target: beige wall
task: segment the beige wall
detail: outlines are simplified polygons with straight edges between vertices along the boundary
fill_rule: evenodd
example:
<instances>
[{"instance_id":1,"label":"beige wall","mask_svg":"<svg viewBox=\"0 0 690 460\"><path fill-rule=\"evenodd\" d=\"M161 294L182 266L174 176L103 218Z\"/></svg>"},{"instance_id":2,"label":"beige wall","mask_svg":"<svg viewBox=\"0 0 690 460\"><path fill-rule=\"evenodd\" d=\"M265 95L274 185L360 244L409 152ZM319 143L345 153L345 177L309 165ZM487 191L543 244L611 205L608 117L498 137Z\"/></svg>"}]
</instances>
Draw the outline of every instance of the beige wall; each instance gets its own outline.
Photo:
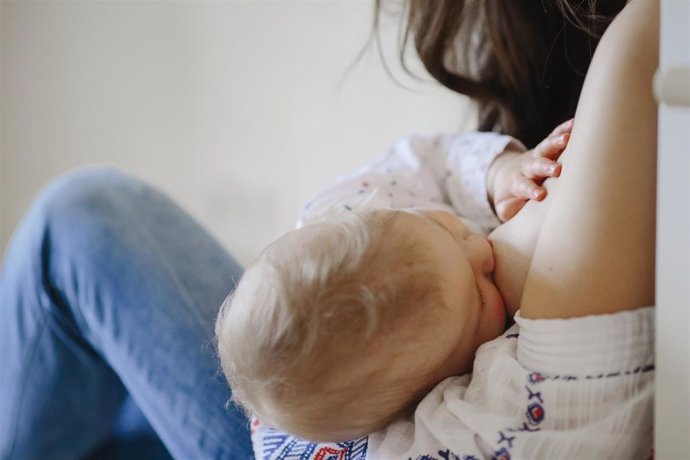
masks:
<instances>
[{"instance_id":1,"label":"beige wall","mask_svg":"<svg viewBox=\"0 0 690 460\"><path fill-rule=\"evenodd\" d=\"M387 76L373 51L343 80L345 70L367 38L373 1L95 2L0 2L0 252L35 192L53 176L78 165L94 163L115 164L161 187L207 226L245 264L266 244L292 226L302 202L343 174L389 146L394 140L410 134L470 128L472 117L464 100L430 83L419 83L404 76L399 77L416 91L400 88ZM392 68L401 76L394 51L396 19L386 20L383 38Z\"/></svg>"}]
</instances>

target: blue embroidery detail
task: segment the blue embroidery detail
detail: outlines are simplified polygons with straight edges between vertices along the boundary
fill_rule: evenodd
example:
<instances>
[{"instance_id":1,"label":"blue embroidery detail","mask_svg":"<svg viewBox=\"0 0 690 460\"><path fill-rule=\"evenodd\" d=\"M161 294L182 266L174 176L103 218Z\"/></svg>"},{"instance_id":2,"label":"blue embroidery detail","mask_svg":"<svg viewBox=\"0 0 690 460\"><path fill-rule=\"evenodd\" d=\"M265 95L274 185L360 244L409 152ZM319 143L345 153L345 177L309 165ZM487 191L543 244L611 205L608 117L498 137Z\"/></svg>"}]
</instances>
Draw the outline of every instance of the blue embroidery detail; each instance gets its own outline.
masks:
<instances>
[{"instance_id":1,"label":"blue embroidery detail","mask_svg":"<svg viewBox=\"0 0 690 460\"><path fill-rule=\"evenodd\" d=\"M269 460L273 453L275 453L285 442L288 439L289 435L284 433L278 432L273 430L269 430L267 434L263 437L262 441L263 447L263 460Z\"/></svg>"},{"instance_id":2,"label":"blue embroidery detail","mask_svg":"<svg viewBox=\"0 0 690 460\"><path fill-rule=\"evenodd\" d=\"M638 367L631 371L619 372L612 372L607 374L589 375L580 377L569 375L560 375L546 376L538 372L532 372L527 375L527 385L524 386L527 391L527 402L529 403L526 408L525 415L526 421L523 421L521 426L515 427L507 427L497 433L499 437L496 445L501 449L494 451L493 459L508 460L511 456L510 451L519 435L510 437L505 435L504 431L508 433L517 433L536 432L541 430L540 425L545 418L546 411L541 392L536 391L531 385L535 385L548 380L552 381L561 380L567 381L588 380L619 377L623 374L628 375L653 371L655 368L654 363L649 365ZM514 334L508 334L507 338Z\"/></svg>"},{"instance_id":3,"label":"blue embroidery detail","mask_svg":"<svg viewBox=\"0 0 690 460\"><path fill-rule=\"evenodd\" d=\"M361 438L345 443L341 443L338 445L348 445L349 451L346 456L346 460L365 460L368 446L368 437L361 437Z\"/></svg>"},{"instance_id":4,"label":"blue embroidery detail","mask_svg":"<svg viewBox=\"0 0 690 460\"><path fill-rule=\"evenodd\" d=\"M316 450L317 444L312 442L305 441L305 444L302 446L299 446L305 448L299 458L301 460L308 460L314 452Z\"/></svg>"},{"instance_id":5,"label":"blue embroidery detail","mask_svg":"<svg viewBox=\"0 0 690 460\"><path fill-rule=\"evenodd\" d=\"M324 460L336 460L342 457L346 460L365 460L368 446L368 437L364 437L351 441L336 443L328 443L320 444L296 438L270 427L262 439L263 447L263 460L309 460L315 458L320 458Z\"/></svg>"},{"instance_id":6,"label":"blue embroidery detail","mask_svg":"<svg viewBox=\"0 0 690 460\"><path fill-rule=\"evenodd\" d=\"M527 408L526 416L531 426L532 425L536 425L540 424L543 420L545 416L545 411L542 405L538 403L531 403Z\"/></svg>"},{"instance_id":7,"label":"blue embroidery detail","mask_svg":"<svg viewBox=\"0 0 690 460\"><path fill-rule=\"evenodd\" d=\"M544 376L538 372L533 372L528 375L528 382L534 384L539 383L545 380Z\"/></svg>"},{"instance_id":8,"label":"blue embroidery detail","mask_svg":"<svg viewBox=\"0 0 690 460\"><path fill-rule=\"evenodd\" d=\"M500 444L503 442L507 442L508 444L508 448L512 448L513 446L513 441L515 438L515 436L505 436L503 432L499 430L500 439L499 437L498 444Z\"/></svg>"},{"instance_id":9,"label":"blue embroidery detail","mask_svg":"<svg viewBox=\"0 0 690 460\"><path fill-rule=\"evenodd\" d=\"M291 442L287 445L290 447L282 451L275 459L278 460L302 460L306 458L314 451L316 444L312 442L300 439L293 438Z\"/></svg>"},{"instance_id":10,"label":"blue embroidery detail","mask_svg":"<svg viewBox=\"0 0 690 460\"><path fill-rule=\"evenodd\" d=\"M443 450L439 450L438 453L440 459L429 454L419 455L415 460L479 460L476 456L472 455L466 455L462 454L460 455L456 454L448 449ZM408 457L408 460L413 460L411 457Z\"/></svg>"},{"instance_id":11,"label":"blue embroidery detail","mask_svg":"<svg viewBox=\"0 0 690 460\"><path fill-rule=\"evenodd\" d=\"M442 451L438 451L438 455L440 455L441 459L446 460L462 460L467 457L466 456L460 457L462 456L457 455L448 449Z\"/></svg>"},{"instance_id":12,"label":"blue embroidery detail","mask_svg":"<svg viewBox=\"0 0 690 460\"><path fill-rule=\"evenodd\" d=\"M501 448L501 449L495 452L492 458L494 460L510 460L511 456L509 451L505 448Z\"/></svg>"},{"instance_id":13,"label":"blue embroidery detail","mask_svg":"<svg viewBox=\"0 0 690 460\"><path fill-rule=\"evenodd\" d=\"M543 401L541 396L541 392L534 392L527 386L525 386L528 392L528 400L534 399L536 398L539 402L543 404Z\"/></svg>"},{"instance_id":14,"label":"blue embroidery detail","mask_svg":"<svg viewBox=\"0 0 690 460\"><path fill-rule=\"evenodd\" d=\"M589 380L594 380L606 378L612 378L619 377L623 375L630 375L649 372L655 370L655 364L651 364L641 367L636 367L635 369L631 370L613 372L605 374L601 373L596 375L586 375L581 377L569 375L555 375L546 377L536 372L531 373L528 377L529 383L536 383L539 381L549 380L553 381L560 380L568 381ZM535 380L535 376L539 376L539 380Z\"/></svg>"},{"instance_id":15,"label":"blue embroidery detail","mask_svg":"<svg viewBox=\"0 0 690 460\"><path fill-rule=\"evenodd\" d=\"M536 427L537 428L529 427L527 424L527 422L523 422L522 426L517 428L507 428L506 431L511 432L535 432L540 431L540 428Z\"/></svg>"},{"instance_id":16,"label":"blue embroidery detail","mask_svg":"<svg viewBox=\"0 0 690 460\"><path fill-rule=\"evenodd\" d=\"M297 443L297 439L289 439L289 441L287 444L275 459L280 460L286 459L288 455L289 455L293 448Z\"/></svg>"},{"instance_id":17,"label":"blue embroidery detail","mask_svg":"<svg viewBox=\"0 0 690 460\"><path fill-rule=\"evenodd\" d=\"M516 340L519 336L519 333L511 333L513 334L509 334L504 337L506 338L516 338Z\"/></svg>"}]
</instances>

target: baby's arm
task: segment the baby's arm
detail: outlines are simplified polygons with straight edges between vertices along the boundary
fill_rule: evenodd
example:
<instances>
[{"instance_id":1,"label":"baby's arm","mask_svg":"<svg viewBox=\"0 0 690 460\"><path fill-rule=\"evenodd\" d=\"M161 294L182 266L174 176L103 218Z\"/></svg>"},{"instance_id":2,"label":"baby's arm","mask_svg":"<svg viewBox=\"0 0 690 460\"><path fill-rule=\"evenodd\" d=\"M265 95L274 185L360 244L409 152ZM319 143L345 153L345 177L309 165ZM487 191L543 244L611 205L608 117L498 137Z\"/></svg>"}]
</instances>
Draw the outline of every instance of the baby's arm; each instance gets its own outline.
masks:
<instances>
[{"instance_id":1,"label":"baby's arm","mask_svg":"<svg viewBox=\"0 0 690 460\"><path fill-rule=\"evenodd\" d=\"M489 168L497 156L507 150L518 152L525 151L524 146L512 137L491 133L462 134L409 137L397 143L385 154L371 161L354 174L340 178L335 186L321 193L306 206L300 217L298 227L309 221L323 217L332 211L367 208L398 208L419 207L443 209L457 214L468 221L476 231L488 232L500 223L488 198L487 179Z\"/></svg>"},{"instance_id":2,"label":"baby's arm","mask_svg":"<svg viewBox=\"0 0 690 460\"><path fill-rule=\"evenodd\" d=\"M570 119L557 127L541 142L533 149L529 151L517 151L508 149L494 160L488 172L487 183L489 200L493 203L498 218L504 222L514 217L529 199L540 201L546 196L546 190L540 185L546 177L559 177L561 165L556 162L567 145L574 120Z\"/></svg>"}]
</instances>

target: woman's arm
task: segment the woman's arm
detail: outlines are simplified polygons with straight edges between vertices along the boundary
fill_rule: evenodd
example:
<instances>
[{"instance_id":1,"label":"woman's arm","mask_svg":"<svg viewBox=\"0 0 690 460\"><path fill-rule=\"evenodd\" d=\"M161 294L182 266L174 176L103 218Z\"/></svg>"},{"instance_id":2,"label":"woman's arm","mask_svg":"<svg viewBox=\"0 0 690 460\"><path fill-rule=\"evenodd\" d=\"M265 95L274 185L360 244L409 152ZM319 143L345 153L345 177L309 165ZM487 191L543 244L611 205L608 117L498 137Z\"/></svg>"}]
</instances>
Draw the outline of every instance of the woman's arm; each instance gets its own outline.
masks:
<instances>
[{"instance_id":1,"label":"woman's arm","mask_svg":"<svg viewBox=\"0 0 690 460\"><path fill-rule=\"evenodd\" d=\"M569 144L562 156L563 174L551 193L551 203L538 239L521 302L521 316L528 318L563 318L616 312L654 304L656 144L657 110L652 94L652 78L658 62L659 0L632 0L616 18L606 32L596 51L582 91Z\"/></svg>"}]
</instances>

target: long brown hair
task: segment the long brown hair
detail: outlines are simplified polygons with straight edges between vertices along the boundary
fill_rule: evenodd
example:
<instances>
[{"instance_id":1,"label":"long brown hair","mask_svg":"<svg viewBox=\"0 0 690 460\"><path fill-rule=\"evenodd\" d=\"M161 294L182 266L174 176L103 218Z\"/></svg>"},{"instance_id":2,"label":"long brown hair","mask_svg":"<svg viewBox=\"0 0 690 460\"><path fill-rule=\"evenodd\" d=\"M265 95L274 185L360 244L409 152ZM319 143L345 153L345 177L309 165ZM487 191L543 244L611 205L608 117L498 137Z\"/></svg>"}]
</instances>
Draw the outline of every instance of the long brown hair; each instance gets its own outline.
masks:
<instances>
[{"instance_id":1,"label":"long brown hair","mask_svg":"<svg viewBox=\"0 0 690 460\"><path fill-rule=\"evenodd\" d=\"M612 19L623 8L626 0L464 0L405 0L407 20L400 48L400 59L406 71L404 52L410 37L422 62L432 77L451 90L468 96L477 102L479 109L479 130L501 132L515 136L531 147L539 142L558 124L573 116L591 58L601 36ZM383 0L376 0L373 33L377 33Z\"/></svg>"}]
</instances>

